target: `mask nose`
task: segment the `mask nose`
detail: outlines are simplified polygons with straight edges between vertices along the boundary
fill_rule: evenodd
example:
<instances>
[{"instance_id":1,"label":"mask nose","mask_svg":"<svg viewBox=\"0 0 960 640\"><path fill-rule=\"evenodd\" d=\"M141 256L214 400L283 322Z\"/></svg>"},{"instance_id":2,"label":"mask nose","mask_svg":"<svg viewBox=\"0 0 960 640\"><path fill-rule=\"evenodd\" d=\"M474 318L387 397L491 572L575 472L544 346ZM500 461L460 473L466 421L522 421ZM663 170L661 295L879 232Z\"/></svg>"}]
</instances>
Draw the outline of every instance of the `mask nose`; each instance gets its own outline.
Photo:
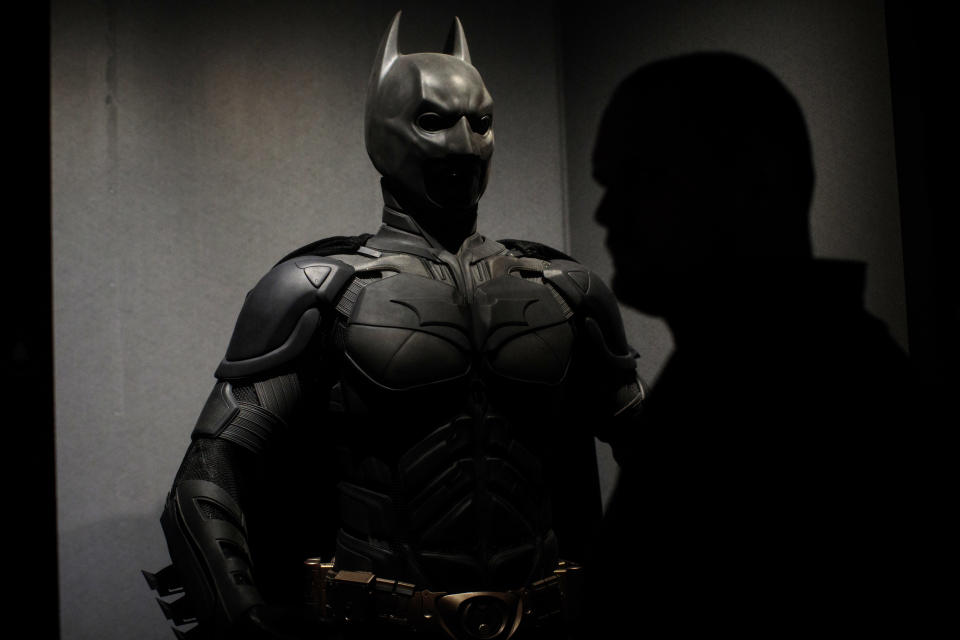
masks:
<instances>
[{"instance_id":1,"label":"mask nose","mask_svg":"<svg viewBox=\"0 0 960 640\"><path fill-rule=\"evenodd\" d=\"M466 155L476 155L476 148L473 141L473 133L466 116L463 116L448 130L447 135L446 147L449 154Z\"/></svg>"}]
</instances>

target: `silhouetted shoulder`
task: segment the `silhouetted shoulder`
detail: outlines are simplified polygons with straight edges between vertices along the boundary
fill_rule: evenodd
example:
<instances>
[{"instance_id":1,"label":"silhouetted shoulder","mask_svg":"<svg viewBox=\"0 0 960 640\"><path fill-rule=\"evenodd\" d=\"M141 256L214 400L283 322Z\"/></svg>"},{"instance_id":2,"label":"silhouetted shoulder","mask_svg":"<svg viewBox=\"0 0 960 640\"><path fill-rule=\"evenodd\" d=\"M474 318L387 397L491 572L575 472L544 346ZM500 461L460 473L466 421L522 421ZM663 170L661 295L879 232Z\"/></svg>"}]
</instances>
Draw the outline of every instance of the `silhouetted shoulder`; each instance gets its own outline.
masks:
<instances>
[{"instance_id":1,"label":"silhouetted shoulder","mask_svg":"<svg viewBox=\"0 0 960 640\"><path fill-rule=\"evenodd\" d=\"M514 255L543 260L548 263L543 272L544 281L556 289L575 314L588 339L596 345L596 353L602 356L608 366L630 370L636 367L635 354L628 343L617 299L599 276L563 252L543 244L522 240L499 240Z\"/></svg>"},{"instance_id":2,"label":"silhouetted shoulder","mask_svg":"<svg viewBox=\"0 0 960 640\"><path fill-rule=\"evenodd\" d=\"M352 266L332 256L314 256L307 254L282 261L267 273L247 295L239 316L224 359L216 371L217 378L236 379L257 376L290 362L306 348L319 324L322 315L326 313L350 279L354 270Z\"/></svg>"},{"instance_id":3,"label":"silhouetted shoulder","mask_svg":"<svg viewBox=\"0 0 960 640\"><path fill-rule=\"evenodd\" d=\"M557 289L577 315L586 335L598 348L598 353L604 356L608 363L620 368L629 369L635 368L634 353L627 341L617 300L605 283L598 275L572 259L551 259L548 268L544 270L544 280Z\"/></svg>"},{"instance_id":4,"label":"silhouetted shoulder","mask_svg":"<svg viewBox=\"0 0 960 640\"><path fill-rule=\"evenodd\" d=\"M597 341L612 358L625 358L623 363L626 368L633 368L633 353L627 343L617 300L601 278L570 256L547 245L531 241L511 239L498 240L513 256L541 260L546 263L543 272L544 281L556 290L579 318L590 337Z\"/></svg>"},{"instance_id":5,"label":"silhouetted shoulder","mask_svg":"<svg viewBox=\"0 0 960 640\"><path fill-rule=\"evenodd\" d=\"M497 241L504 246L510 253L518 257L534 258L547 261L558 260L564 260L572 262L576 262L573 258L562 252L547 245L540 243L531 241L512 239L502 239Z\"/></svg>"}]
</instances>

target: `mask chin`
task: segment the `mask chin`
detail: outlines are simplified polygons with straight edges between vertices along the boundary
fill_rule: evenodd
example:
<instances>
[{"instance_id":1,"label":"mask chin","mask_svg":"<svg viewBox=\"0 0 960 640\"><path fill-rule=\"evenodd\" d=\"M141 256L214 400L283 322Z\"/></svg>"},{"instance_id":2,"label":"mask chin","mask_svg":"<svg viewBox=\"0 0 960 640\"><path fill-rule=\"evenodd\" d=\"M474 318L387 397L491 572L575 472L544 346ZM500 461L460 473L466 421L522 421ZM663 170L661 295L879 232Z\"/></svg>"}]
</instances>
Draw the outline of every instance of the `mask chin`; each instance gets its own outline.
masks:
<instances>
[{"instance_id":1,"label":"mask chin","mask_svg":"<svg viewBox=\"0 0 960 640\"><path fill-rule=\"evenodd\" d=\"M442 208L462 209L472 207L477 204L484 189L485 165L480 158L470 155L448 157L426 160L423 165L424 186L427 198L436 205Z\"/></svg>"}]
</instances>

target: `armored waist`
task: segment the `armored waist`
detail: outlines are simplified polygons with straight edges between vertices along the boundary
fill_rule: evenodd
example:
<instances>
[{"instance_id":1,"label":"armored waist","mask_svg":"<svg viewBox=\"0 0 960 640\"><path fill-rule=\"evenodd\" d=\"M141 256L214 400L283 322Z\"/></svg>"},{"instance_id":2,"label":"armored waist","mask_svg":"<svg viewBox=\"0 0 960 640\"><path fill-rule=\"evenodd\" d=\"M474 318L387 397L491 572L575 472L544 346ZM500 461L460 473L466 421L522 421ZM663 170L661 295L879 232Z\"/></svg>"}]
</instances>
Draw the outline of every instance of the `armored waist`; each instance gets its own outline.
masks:
<instances>
[{"instance_id":1,"label":"armored waist","mask_svg":"<svg viewBox=\"0 0 960 640\"><path fill-rule=\"evenodd\" d=\"M579 618L583 584L582 566L560 560L550 575L522 588L506 591L479 591L456 593L439 592L418 588L415 584L379 577L367 571L336 570L333 563L324 563L317 559L310 559L306 561L307 572L306 595L308 603L325 623L344 626L365 627L379 625L423 633L424 637L438 637L456 640L508 640L520 629L541 629L573 623Z\"/></svg>"}]
</instances>

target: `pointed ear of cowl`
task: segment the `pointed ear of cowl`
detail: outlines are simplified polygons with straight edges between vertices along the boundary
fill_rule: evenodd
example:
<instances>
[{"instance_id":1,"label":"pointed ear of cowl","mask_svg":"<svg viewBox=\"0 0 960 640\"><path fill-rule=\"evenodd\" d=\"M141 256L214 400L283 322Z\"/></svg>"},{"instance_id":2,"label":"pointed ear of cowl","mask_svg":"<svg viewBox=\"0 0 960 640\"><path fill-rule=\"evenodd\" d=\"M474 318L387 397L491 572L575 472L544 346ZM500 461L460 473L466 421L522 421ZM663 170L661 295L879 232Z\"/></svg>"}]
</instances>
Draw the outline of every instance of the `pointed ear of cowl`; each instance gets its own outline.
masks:
<instances>
[{"instance_id":1,"label":"pointed ear of cowl","mask_svg":"<svg viewBox=\"0 0 960 640\"><path fill-rule=\"evenodd\" d=\"M469 64L471 64L470 54L463 28L461 23L458 17L454 17L447 38L443 53L456 57Z\"/></svg>"},{"instance_id":2,"label":"pointed ear of cowl","mask_svg":"<svg viewBox=\"0 0 960 640\"><path fill-rule=\"evenodd\" d=\"M391 23L380 44L372 69L372 75L370 80L371 88L375 89L385 76L393 62L399 57L398 44L398 39L399 25L402 11L398 11L395 15Z\"/></svg>"}]
</instances>

